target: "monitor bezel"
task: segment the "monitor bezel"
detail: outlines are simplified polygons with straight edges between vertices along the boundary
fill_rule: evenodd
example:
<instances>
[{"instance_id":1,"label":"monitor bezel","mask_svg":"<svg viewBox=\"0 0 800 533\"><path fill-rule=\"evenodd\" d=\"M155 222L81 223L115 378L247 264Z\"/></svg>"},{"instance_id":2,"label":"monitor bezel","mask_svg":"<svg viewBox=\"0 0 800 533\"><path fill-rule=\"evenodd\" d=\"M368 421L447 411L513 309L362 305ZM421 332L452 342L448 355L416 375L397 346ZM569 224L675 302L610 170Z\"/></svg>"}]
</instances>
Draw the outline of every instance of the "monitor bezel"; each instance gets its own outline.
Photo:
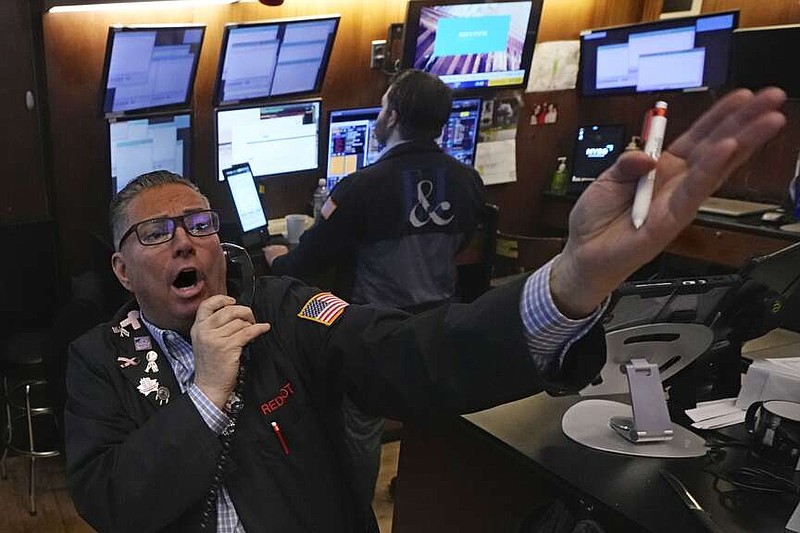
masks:
<instances>
[{"instance_id":1,"label":"monitor bezel","mask_svg":"<svg viewBox=\"0 0 800 533\"><path fill-rule=\"evenodd\" d=\"M754 91L773 85L769 83L757 86L751 85L742 85L740 80L741 72L739 68L742 63L736 53L741 44L739 40L755 34L768 34L773 31L777 32L788 31L800 31L800 23L785 24L765 26L737 28L733 33L733 39L732 54L730 72L730 80L732 87L738 88L743 87ZM786 93L789 100L800 99L800 86L795 87L792 91L790 87L781 87Z\"/></svg>"},{"instance_id":2,"label":"monitor bezel","mask_svg":"<svg viewBox=\"0 0 800 533\"><path fill-rule=\"evenodd\" d=\"M244 109L268 107L290 104L319 103L319 121L321 122L325 112L322 97L313 98L284 100L274 100L267 102L248 102L247 105L217 107L213 108L214 148L214 160L215 182L222 183L226 180L220 178L221 171L219 159L219 113ZM312 175L320 171L323 154L323 143L321 139L323 125L318 123L317 136L317 165L313 168L281 173L260 175L254 175L257 180L261 180L270 179L278 177Z\"/></svg>"},{"instance_id":3,"label":"monitor bezel","mask_svg":"<svg viewBox=\"0 0 800 533\"><path fill-rule=\"evenodd\" d=\"M105 50L104 62L99 91L99 111L101 117L109 120L115 119L140 117L144 115L167 113L173 113L177 114L181 111L191 112L192 101L200 57L205 39L207 25L203 23L187 23L185 24L163 24L113 25L109 26ZM111 111L105 111L105 100L108 87L108 78L113 51L114 37L117 33L126 32L134 32L160 30L174 30L178 29L198 29L202 31L199 48L194 60L185 102L115 112Z\"/></svg>"},{"instance_id":4,"label":"monitor bezel","mask_svg":"<svg viewBox=\"0 0 800 533\"><path fill-rule=\"evenodd\" d=\"M225 24L213 90L213 105L217 108L228 108L245 107L256 102L275 102L290 99L309 97L320 94L330 62L339 28L341 15L336 13L326 15L302 17L297 17L250 22L237 22ZM286 24L321 21L331 20L335 21L332 38L322 62L314 89L307 91L302 91L277 95L270 95L243 99L222 101L222 74L227 56L226 52L231 30L240 28L276 26Z\"/></svg>"},{"instance_id":5,"label":"monitor bezel","mask_svg":"<svg viewBox=\"0 0 800 533\"><path fill-rule=\"evenodd\" d=\"M111 125L116 123L167 117L175 117L179 115L189 115L190 143L188 149L188 157L185 159L188 163L189 167L184 169L183 178L193 183L197 183L193 176L193 171L196 165L194 161L195 149L194 128L195 122L193 113L189 110L182 111L154 113L146 116L135 116L113 117L107 121L106 134L107 158L108 168L106 181L109 187L109 193L107 197L114 199L118 193L115 189L112 178L112 172L111 153L112 149L111 142ZM187 150L185 146L183 150Z\"/></svg>"},{"instance_id":6,"label":"monitor bezel","mask_svg":"<svg viewBox=\"0 0 800 533\"><path fill-rule=\"evenodd\" d=\"M400 63L402 69L413 68L416 52L416 38L422 8L449 5L460 5L531 2L531 7L521 61L521 67L524 73L521 83L513 84L481 87L457 88L449 85L456 95L475 95L492 93L498 90L517 89L527 87L532 58L538 35L544 0L409 0L403 29L402 52Z\"/></svg>"},{"instance_id":7,"label":"monitor bezel","mask_svg":"<svg viewBox=\"0 0 800 533\"><path fill-rule=\"evenodd\" d=\"M610 96L619 96L643 94L700 92L711 90L725 89L731 84L734 40L733 33L738 29L740 10L730 10L684 17L670 18L654 21L596 28L583 30L580 35L580 56L576 88L580 97L592 98ZM585 93L583 87L585 72L584 62L589 61L589 56L586 52L586 37L596 32L626 30L646 31L650 28L662 28L677 27L689 20L696 21L703 18L710 18L725 15L733 15L733 23L730 32L730 42L727 55L728 66L725 78L721 85L713 87L705 86L691 88L663 89L640 91L628 88L620 89L610 89Z\"/></svg>"}]
</instances>

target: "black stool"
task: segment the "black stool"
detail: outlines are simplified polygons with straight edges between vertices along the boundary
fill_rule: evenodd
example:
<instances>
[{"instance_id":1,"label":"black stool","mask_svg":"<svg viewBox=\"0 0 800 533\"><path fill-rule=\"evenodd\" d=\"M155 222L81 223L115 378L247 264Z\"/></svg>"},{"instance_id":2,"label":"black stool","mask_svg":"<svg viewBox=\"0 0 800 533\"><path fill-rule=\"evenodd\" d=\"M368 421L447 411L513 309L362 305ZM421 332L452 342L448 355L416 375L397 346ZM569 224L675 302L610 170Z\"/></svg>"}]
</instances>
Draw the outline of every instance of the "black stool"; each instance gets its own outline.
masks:
<instances>
[{"instance_id":1,"label":"black stool","mask_svg":"<svg viewBox=\"0 0 800 533\"><path fill-rule=\"evenodd\" d=\"M39 458L54 457L60 455L59 447L44 448L40 441L44 431L49 429L52 435L52 441L57 442L58 426L47 388L47 383L43 378L42 353L49 333L47 330L31 329L17 332L4 342L0 350L0 372L2 372L3 398L5 406L6 424L4 431L4 440L5 446L0 464L0 471L3 479L7 479L5 461L9 451L30 459L30 476L29 483L30 515L36 515L35 492L35 460Z\"/></svg>"}]
</instances>

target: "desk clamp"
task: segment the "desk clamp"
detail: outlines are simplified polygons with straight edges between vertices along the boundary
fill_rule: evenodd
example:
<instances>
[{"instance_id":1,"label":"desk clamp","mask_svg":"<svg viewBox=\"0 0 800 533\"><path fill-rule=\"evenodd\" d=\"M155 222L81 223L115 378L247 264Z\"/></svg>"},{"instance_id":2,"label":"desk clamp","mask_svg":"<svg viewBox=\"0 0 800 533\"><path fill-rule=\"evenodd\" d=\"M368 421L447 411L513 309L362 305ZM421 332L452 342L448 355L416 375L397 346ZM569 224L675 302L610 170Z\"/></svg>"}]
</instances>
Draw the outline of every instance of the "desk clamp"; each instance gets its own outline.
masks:
<instances>
[{"instance_id":1,"label":"desk clamp","mask_svg":"<svg viewBox=\"0 0 800 533\"><path fill-rule=\"evenodd\" d=\"M632 443L668 441L673 438L673 431L662 386L658 365L651 363L644 359L633 358L623 368L628 381L632 407L633 417L612 416L609 420L609 426Z\"/></svg>"}]
</instances>

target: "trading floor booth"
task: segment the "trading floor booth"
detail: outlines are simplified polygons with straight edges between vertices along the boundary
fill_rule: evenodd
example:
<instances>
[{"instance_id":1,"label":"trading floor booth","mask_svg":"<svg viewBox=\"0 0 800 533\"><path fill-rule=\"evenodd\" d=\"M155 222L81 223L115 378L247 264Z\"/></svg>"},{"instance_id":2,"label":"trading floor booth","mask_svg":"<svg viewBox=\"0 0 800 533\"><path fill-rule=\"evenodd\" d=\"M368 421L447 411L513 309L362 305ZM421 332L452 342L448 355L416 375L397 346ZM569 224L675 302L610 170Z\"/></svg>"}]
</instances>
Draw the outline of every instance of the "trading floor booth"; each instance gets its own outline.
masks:
<instances>
[{"instance_id":1,"label":"trading floor booth","mask_svg":"<svg viewBox=\"0 0 800 533\"><path fill-rule=\"evenodd\" d=\"M800 242L778 252L753 259L735 275L625 284L616 292L604 318L609 359L600 376L577 396L553 397L541 394L444 422L406 424L400 460L393 532L459 531L526 531L549 501L560 500L576 519L591 519L607 532L645 532L705 531L702 521L687 507L664 477L672 474L684 484L721 531L782 531L796 505L798 439L788 462L778 462L755 446L742 423L715 431L690 429L682 412L699 400L736 396L740 388L741 344L778 326L783 307L800 294ZM633 427L620 426L618 414L630 414L633 404ZM671 423L662 387L663 378L669 399ZM656 388L647 390L648 378L656 379ZM658 427L659 415L666 417L666 424ZM759 484L769 490L749 490ZM644 370L648 377L635 376Z\"/></svg>"}]
</instances>

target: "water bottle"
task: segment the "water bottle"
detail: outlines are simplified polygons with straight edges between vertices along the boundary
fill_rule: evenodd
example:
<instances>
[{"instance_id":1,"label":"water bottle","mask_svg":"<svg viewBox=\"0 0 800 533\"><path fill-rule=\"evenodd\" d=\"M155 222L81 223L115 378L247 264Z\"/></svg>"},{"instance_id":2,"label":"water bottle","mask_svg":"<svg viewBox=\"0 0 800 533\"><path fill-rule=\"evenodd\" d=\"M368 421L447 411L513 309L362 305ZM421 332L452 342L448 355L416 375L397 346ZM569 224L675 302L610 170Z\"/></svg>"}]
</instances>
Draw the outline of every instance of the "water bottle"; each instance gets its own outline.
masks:
<instances>
[{"instance_id":1,"label":"water bottle","mask_svg":"<svg viewBox=\"0 0 800 533\"><path fill-rule=\"evenodd\" d=\"M319 178L318 185L313 194L313 213L315 222L318 222L321 216L322 207L328 198L329 192L326 186L326 178Z\"/></svg>"}]
</instances>

